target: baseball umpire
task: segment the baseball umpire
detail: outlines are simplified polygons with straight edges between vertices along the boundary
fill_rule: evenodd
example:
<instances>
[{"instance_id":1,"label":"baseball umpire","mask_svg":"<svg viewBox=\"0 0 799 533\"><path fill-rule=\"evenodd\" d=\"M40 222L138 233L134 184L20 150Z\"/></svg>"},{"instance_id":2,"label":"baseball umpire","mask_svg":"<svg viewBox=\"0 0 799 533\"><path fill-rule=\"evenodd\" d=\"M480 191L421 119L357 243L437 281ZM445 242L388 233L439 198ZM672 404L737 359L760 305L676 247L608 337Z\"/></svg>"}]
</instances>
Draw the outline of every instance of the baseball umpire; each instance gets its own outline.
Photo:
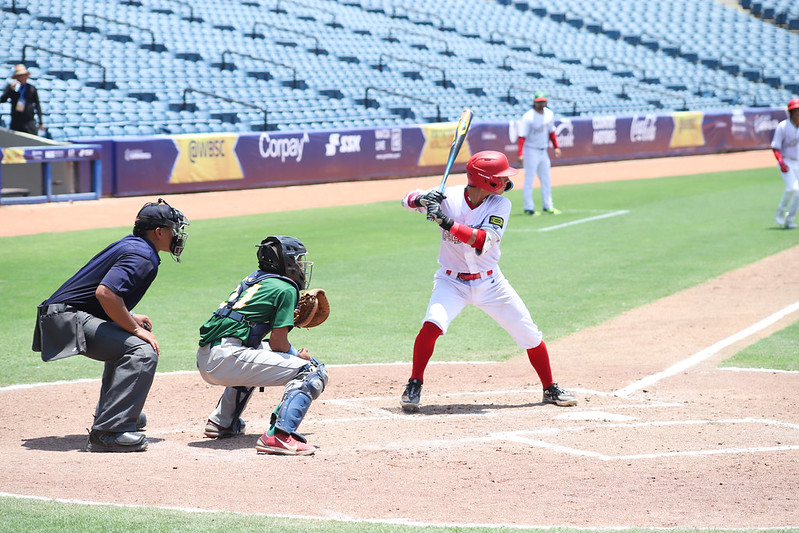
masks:
<instances>
[{"instance_id":1,"label":"baseball umpire","mask_svg":"<svg viewBox=\"0 0 799 533\"><path fill-rule=\"evenodd\" d=\"M142 410L153 381L160 350L149 316L130 312L143 297L158 273L160 262L159 252L169 252L178 263L187 238L185 227L190 224L181 212L160 199L155 203L146 203L137 214L132 233L102 250L39 306L32 350L41 352L43 361L51 361L79 354L105 363L100 394L87 448L91 452L138 452L147 449L147 439L141 432L147 422Z\"/></svg>"},{"instance_id":2,"label":"baseball umpire","mask_svg":"<svg viewBox=\"0 0 799 533\"><path fill-rule=\"evenodd\" d=\"M433 290L421 328L414 342L411 375L401 399L401 408L407 412L418 412L424 372L433 352L437 340L466 305L471 304L481 309L503 327L526 353L543 386L543 402L560 406L571 406L577 404L577 398L553 381L548 352L541 333L521 299L499 269L500 245L511 210L511 202L501 194L514 186L509 179L519 171L510 167L504 153L494 151L482 151L473 155L466 164L468 185L450 186L444 192L415 190L407 194L401 202L406 209L426 213L440 226L441 244L438 259L440 266L434 277Z\"/></svg>"},{"instance_id":3,"label":"baseball umpire","mask_svg":"<svg viewBox=\"0 0 799 533\"><path fill-rule=\"evenodd\" d=\"M271 426L256 442L257 453L291 455L310 455L316 451L297 430L312 403L323 391L329 379L325 365L311 356L306 348L296 349L289 343L288 334L298 323L295 313L303 291L310 282L313 263L307 260L307 251L302 242L291 236L269 236L257 246L258 269L246 277L201 327L197 363L202 378L209 383L226 387L216 407L207 420L204 433L209 438L233 437L244 433L245 423L241 416L255 387L285 386L283 397L271 416ZM318 307L327 307L326 298L321 292L323 301Z\"/></svg>"}]
</instances>

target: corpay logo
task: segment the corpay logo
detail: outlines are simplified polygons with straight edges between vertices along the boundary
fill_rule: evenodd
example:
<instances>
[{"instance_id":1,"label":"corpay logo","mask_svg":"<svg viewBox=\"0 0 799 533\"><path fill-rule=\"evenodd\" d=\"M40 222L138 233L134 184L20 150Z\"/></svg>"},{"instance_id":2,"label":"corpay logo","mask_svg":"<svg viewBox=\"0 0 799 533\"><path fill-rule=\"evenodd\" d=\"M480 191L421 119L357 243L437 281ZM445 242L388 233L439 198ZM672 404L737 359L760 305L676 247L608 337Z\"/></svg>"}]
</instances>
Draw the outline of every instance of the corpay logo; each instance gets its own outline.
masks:
<instances>
[{"instance_id":1,"label":"corpay logo","mask_svg":"<svg viewBox=\"0 0 799 533\"><path fill-rule=\"evenodd\" d=\"M328 143L325 145L326 155L327 157L335 156L337 152L342 153L353 153L360 152L361 135L342 135L338 133L334 133L329 135Z\"/></svg>"},{"instance_id":2,"label":"corpay logo","mask_svg":"<svg viewBox=\"0 0 799 533\"><path fill-rule=\"evenodd\" d=\"M279 158L282 163L288 158L293 158L297 163L302 160L304 145L309 142L309 135L305 132L301 138L294 137L278 138L273 139L268 133L261 133L259 140L259 153L263 159Z\"/></svg>"}]
</instances>

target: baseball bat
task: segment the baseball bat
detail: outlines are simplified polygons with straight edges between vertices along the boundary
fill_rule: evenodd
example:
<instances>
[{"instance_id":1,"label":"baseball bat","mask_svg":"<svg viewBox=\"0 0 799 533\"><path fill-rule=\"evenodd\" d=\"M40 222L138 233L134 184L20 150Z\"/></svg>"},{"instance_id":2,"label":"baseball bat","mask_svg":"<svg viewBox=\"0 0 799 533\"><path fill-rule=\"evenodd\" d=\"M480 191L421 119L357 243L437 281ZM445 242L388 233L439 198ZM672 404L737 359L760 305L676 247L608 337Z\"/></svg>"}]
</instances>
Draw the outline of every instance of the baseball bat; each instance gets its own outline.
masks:
<instances>
[{"instance_id":1,"label":"baseball bat","mask_svg":"<svg viewBox=\"0 0 799 533\"><path fill-rule=\"evenodd\" d=\"M442 178L438 189L439 193L444 191L447 178L461 148L466 138L470 125L473 113L470 109L464 109L457 124L455 134L452 142Z\"/></svg>"}]
</instances>

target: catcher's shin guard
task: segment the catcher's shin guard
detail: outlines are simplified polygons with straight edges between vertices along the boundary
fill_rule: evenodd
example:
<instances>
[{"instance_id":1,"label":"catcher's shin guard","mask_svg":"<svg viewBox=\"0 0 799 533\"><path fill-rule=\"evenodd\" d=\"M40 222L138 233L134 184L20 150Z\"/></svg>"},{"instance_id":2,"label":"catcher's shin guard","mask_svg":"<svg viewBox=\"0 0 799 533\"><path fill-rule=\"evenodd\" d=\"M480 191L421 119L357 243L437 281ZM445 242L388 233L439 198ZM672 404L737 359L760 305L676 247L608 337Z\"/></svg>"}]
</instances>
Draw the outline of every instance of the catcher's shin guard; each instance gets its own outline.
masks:
<instances>
[{"instance_id":1,"label":"catcher's shin guard","mask_svg":"<svg viewBox=\"0 0 799 533\"><path fill-rule=\"evenodd\" d=\"M310 363L303 368L296 378L287 384L283 397L280 403L272 414L269 434L274 434L275 429L293 435L304 442L304 438L297 432L298 427L306 414L312 401L320 396L326 385L328 377L324 364L312 358Z\"/></svg>"}]
</instances>

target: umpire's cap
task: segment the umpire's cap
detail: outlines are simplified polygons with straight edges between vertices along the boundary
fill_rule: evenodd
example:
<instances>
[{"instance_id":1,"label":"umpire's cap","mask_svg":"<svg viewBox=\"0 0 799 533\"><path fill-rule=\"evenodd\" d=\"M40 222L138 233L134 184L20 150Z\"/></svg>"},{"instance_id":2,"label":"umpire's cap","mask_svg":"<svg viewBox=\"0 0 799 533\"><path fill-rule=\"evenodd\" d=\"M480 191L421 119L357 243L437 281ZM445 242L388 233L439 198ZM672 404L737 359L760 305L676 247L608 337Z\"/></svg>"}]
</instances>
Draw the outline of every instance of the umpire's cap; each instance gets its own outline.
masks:
<instances>
[{"instance_id":1,"label":"umpire's cap","mask_svg":"<svg viewBox=\"0 0 799 533\"><path fill-rule=\"evenodd\" d=\"M184 221L184 218L181 212L173 208L162 199L160 197L157 203L149 202L144 205L138 213L134 224L134 228L142 231L152 230L161 227L169 227L178 230Z\"/></svg>"}]
</instances>

